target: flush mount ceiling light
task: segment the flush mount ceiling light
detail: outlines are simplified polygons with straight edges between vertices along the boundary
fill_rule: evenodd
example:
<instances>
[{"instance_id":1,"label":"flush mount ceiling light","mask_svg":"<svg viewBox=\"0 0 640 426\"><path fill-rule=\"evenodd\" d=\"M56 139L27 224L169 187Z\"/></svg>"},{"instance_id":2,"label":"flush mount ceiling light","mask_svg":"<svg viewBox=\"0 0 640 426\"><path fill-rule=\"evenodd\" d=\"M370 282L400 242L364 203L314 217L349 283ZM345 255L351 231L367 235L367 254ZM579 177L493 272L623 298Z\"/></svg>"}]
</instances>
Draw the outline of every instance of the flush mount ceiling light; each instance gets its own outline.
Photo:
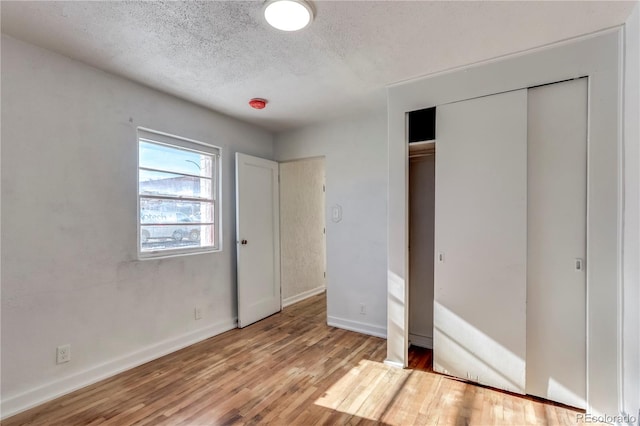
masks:
<instances>
[{"instance_id":1,"label":"flush mount ceiling light","mask_svg":"<svg viewBox=\"0 0 640 426\"><path fill-rule=\"evenodd\" d=\"M296 31L305 28L312 21L314 14L310 4L303 0L269 0L265 3L264 10L264 15L267 22L275 28L284 31Z\"/></svg>"}]
</instances>

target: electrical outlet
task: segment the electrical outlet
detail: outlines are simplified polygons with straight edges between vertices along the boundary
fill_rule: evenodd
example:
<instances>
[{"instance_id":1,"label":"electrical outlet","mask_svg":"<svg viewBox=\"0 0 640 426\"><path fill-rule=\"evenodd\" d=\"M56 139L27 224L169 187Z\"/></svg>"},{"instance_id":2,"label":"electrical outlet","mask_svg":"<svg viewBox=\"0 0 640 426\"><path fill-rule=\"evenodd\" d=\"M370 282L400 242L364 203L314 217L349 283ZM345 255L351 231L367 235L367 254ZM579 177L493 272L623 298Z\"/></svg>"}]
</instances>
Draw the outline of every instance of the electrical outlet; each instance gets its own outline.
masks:
<instances>
[{"instance_id":1,"label":"electrical outlet","mask_svg":"<svg viewBox=\"0 0 640 426\"><path fill-rule=\"evenodd\" d=\"M200 307L195 307L194 310L194 316L195 320L199 320L202 319L202 311Z\"/></svg>"},{"instance_id":2,"label":"electrical outlet","mask_svg":"<svg viewBox=\"0 0 640 426\"><path fill-rule=\"evenodd\" d=\"M56 356L56 363L59 364L65 363L70 361L71 359L71 348L69 344L65 344L67 345L62 345L57 347Z\"/></svg>"},{"instance_id":3,"label":"electrical outlet","mask_svg":"<svg viewBox=\"0 0 640 426\"><path fill-rule=\"evenodd\" d=\"M362 303L360 305L360 314L362 315L366 315L366 304Z\"/></svg>"}]
</instances>

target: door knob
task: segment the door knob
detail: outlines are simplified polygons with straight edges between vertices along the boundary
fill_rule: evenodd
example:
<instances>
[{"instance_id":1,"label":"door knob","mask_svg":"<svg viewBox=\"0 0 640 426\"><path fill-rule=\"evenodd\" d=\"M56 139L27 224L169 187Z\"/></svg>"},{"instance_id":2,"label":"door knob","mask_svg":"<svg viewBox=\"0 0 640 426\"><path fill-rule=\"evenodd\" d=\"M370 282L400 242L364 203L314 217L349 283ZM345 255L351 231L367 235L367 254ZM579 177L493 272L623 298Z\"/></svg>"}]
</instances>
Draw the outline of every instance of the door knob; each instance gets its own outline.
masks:
<instances>
[{"instance_id":1,"label":"door knob","mask_svg":"<svg viewBox=\"0 0 640 426\"><path fill-rule=\"evenodd\" d=\"M247 244L247 240L245 239L244 238L241 242L242 245L246 245Z\"/></svg>"}]
</instances>

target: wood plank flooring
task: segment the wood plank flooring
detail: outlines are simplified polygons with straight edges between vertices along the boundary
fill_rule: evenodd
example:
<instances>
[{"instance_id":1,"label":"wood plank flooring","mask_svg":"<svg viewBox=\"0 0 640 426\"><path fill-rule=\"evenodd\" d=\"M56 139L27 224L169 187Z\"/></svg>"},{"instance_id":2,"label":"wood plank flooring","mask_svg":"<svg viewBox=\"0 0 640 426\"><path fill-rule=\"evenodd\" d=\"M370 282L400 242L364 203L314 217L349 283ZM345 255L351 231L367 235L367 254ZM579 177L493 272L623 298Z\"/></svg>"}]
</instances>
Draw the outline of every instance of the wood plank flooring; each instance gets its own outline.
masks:
<instances>
[{"instance_id":1,"label":"wood plank flooring","mask_svg":"<svg viewBox=\"0 0 640 426\"><path fill-rule=\"evenodd\" d=\"M410 368L403 370L383 365L386 352L386 340L326 326L325 298L324 293L287 308L282 312L244 329L232 330L4 420L1 425L205 425L242 424L309 425L317 424L336 425L376 424L393 425L477 425L575 424L579 411L543 401L514 395L470 384L431 372L431 351L417 348L410 351Z\"/></svg>"}]
</instances>

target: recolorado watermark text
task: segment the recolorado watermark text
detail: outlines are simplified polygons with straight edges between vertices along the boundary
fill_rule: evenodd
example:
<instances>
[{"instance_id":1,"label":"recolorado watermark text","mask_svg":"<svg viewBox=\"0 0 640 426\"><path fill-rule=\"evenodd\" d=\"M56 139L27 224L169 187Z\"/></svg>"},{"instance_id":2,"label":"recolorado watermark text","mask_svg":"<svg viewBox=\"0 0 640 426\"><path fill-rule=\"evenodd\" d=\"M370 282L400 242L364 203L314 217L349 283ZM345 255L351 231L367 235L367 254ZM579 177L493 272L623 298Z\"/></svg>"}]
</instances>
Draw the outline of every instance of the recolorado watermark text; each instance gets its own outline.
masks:
<instances>
[{"instance_id":1,"label":"recolorado watermark text","mask_svg":"<svg viewBox=\"0 0 640 426\"><path fill-rule=\"evenodd\" d=\"M597 415L589 413L580 413L576 415L576 422L589 423L600 423L633 425L637 425L638 419L637 417L630 415L621 415L623 414L615 415Z\"/></svg>"}]
</instances>

